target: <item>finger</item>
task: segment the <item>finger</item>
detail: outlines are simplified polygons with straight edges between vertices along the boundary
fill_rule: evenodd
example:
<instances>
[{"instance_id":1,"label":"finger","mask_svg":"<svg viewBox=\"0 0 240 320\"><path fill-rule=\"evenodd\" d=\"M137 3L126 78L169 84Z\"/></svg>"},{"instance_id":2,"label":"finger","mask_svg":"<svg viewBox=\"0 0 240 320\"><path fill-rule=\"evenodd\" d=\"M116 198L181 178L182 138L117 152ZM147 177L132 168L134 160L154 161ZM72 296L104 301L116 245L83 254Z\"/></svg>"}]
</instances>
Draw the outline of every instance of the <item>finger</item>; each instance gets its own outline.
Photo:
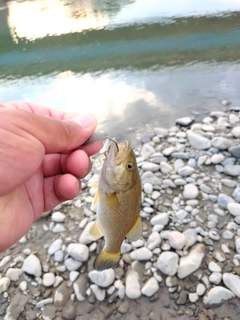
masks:
<instances>
[{"instance_id":1,"label":"finger","mask_svg":"<svg viewBox=\"0 0 240 320\"><path fill-rule=\"evenodd\" d=\"M89 145L85 146L81 146L80 149L85 151L88 155L89 156L91 156L99 152L103 145L103 142L96 142L96 143Z\"/></svg>"},{"instance_id":2,"label":"finger","mask_svg":"<svg viewBox=\"0 0 240 320\"><path fill-rule=\"evenodd\" d=\"M6 130L18 135L20 134L24 136L31 136L38 139L43 144L46 153L66 152L80 147L95 130L97 125L96 118L90 114L80 116L71 120L63 120L59 121L53 118L36 115L24 110L9 109L3 108L1 111L1 127Z\"/></svg>"},{"instance_id":3,"label":"finger","mask_svg":"<svg viewBox=\"0 0 240 320\"><path fill-rule=\"evenodd\" d=\"M44 207L44 211L46 211L50 210L60 203L64 201L72 199L76 197L79 193L81 189L81 182L74 176L70 174L63 174L65 175L60 175L46 178L44 182L44 200L45 204Z\"/></svg>"},{"instance_id":4,"label":"finger","mask_svg":"<svg viewBox=\"0 0 240 320\"><path fill-rule=\"evenodd\" d=\"M51 176L64 173L70 173L80 178L82 178L86 176L89 172L91 168L91 163L89 158L87 154L82 150L77 150L70 153L72 154L67 155L55 154L47 155L44 157L43 166L43 173L45 177Z\"/></svg>"}]
</instances>

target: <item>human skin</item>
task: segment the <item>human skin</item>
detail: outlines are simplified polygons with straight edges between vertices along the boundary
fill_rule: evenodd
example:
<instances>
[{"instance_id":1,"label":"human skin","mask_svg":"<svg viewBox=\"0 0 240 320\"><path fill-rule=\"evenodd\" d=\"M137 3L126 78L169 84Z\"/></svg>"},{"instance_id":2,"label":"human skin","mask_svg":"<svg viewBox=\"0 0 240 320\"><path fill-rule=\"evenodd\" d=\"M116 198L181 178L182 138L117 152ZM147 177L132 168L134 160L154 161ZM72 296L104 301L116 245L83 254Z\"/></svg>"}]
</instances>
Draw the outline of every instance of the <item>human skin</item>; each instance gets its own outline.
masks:
<instances>
[{"instance_id":1,"label":"human skin","mask_svg":"<svg viewBox=\"0 0 240 320\"><path fill-rule=\"evenodd\" d=\"M44 211L50 210L63 201L76 197L81 189L81 179L88 174L91 168L90 156L98 152L101 147L101 142L88 146L81 146L95 131L97 124L96 118L92 114L83 115L62 112L33 103L20 101L18 102L0 103L0 251L4 250L19 240Z\"/></svg>"}]
</instances>

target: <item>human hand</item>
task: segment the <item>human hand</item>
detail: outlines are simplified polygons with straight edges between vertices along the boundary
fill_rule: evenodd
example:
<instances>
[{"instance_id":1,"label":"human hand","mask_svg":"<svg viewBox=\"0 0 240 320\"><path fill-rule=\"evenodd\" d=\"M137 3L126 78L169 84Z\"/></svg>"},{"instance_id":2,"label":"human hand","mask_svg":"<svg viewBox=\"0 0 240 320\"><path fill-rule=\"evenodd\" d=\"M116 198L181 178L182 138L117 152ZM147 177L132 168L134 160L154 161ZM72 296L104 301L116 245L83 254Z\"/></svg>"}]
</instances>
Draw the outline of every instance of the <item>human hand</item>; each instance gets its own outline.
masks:
<instances>
[{"instance_id":1,"label":"human hand","mask_svg":"<svg viewBox=\"0 0 240 320\"><path fill-rule=\"evenodd\" d=\"M87 175L91 169L91 163L89 157L100 150L101 142L88 146L81 146L96 129L97 121L93 115L80 115L53 110L34 103L22 102L13 102L0 105L0 252L17 241L28 231L30 227L40 216L43 212L51 209L61 202L76 197L81 189L80 179Z\"/></svg>"}]
</instances>

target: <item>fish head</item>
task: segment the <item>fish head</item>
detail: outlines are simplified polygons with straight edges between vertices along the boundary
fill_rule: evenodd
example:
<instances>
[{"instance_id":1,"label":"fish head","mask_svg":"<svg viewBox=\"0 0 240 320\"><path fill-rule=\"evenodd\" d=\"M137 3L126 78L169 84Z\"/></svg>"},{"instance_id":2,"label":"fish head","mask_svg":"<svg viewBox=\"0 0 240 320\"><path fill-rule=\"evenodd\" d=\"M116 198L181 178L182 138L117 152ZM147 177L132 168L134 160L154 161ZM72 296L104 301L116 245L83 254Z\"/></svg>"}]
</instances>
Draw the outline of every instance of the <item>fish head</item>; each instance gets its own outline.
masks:
<instances>
[{"instance_id":1,"label":"fish head","mask_svg":"<svg viewBox=\"0 0 240 320\"><path fill-rule=\"evenodd\" d=\"M118 144L116 141L111 141L109 145L108 149L105 153L106 157L101 171L101 184L104 189L106 193L122 192L130 190L134 186L136 182L140 180L136 159L134 152L131 147L129 142L125 141Z\"/></svg>"}]
</instances>

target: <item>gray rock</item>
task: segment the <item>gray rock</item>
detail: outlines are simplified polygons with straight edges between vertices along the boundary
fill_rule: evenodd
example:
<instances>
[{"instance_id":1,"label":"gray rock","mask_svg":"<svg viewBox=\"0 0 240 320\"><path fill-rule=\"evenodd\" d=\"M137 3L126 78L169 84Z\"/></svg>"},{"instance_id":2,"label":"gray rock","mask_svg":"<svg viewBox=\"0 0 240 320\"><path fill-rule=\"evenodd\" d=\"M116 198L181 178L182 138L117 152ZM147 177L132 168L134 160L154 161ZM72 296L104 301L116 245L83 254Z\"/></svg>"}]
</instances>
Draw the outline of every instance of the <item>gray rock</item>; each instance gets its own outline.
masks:
<instances>
[{"instance_id":1,"label":"gray rock","mask_svg":"<svg viewBox=\"0 0 240 320\"><path fill-rule=\"evenodd\" d=\"M193 245L197 242L197 233L195 229L186 229L183 233L183 234L185 237L185 245L183 245L187 248L191 247Z\"/></svg>"},{"instance_id":2,"label":"gray rock","mask_svg":"<svg viewBox=\"0 0 240 320\"><path fill-rule=\"evenodd\" d=\"M232 291L236 296L240 298L240 277L237 275L236 275L229 273L224 273L223 276L223 281L226 287Z\"/></svg>"},{"instance_id":3,"label":"gray rock","mask_svg":"<svg viewBox=\"0 0 240 320\"><path fill-rule=\"evenodd\" d=\"M212 163L214 164L218 164L222 162L225 158L225 156L221 153L217 154L212 155L211 160Z\"/></svg>"},{"instance_id":4,"label":"gray rock","mask_svg":"<svg viewBox=\"0 0 240 320\"><path fill-rule=\"evenodd\" d=\"M240 138L240 126L237 126L233 128L232 131L232 135L236 138Z\"/></svg>"},{"instance_id":5,"label":"gray rock","mask_svg":"<svg viewBox=\"0 0 240 320\"><path fill-rule=\"evenodd\" d=\"M153 185L150 183L144 183L143 188L144 192L147 194L152 194L153 190Z\"/></svg>"},{"instance_id":6,"label":"gray rock","mask_svg":"<svg viewBox=\"0 0 240 320\"><path fill-rule=\"evenodd\" d=\"M86 292L88 284L88 279L87 274L81 274L78 279L74 282L73 286L74 292L78 301L84 301L86 298Z\"/></svg>"},{"instance_id":7,"label":"gray rock","mask_svg":"<svg viewBox=\"0 0 240 320\"><path fill-rule=\"evenodd\" d=\"M222 184L228 187L232 188L236 186L237 182L227 178L223 179L220 180Z\"/></svg>"},{"instance_id":8,"label":"gray rock","mask_svg":"<svg viewBox=\"0 0 240 320\"><path fill-rule=\"evenodd\" d=\"M204 244L200 244L202 243L198 244L195 244L191 249L188 255L186 256L181 257L180 260L178 270L178 276L181 280L182 279L186 277L196 271L200 266L204 257L205 253L205 248Z\"/></svg>"},{"instance_id":9,"label":"gray rock","mask_svg":"<svg viewBox=\"0 0 240 320\"><path fill-rule=\"evenodd\" d=\"M162 272L167 275L172 276L176 274L178 267L178 263L179 259L178 255L174 252L169 251L165 251L160 254L157 261L157 268Z\"/></svg>"},{"instance_id":10,"label":"gray rock","mask_svg":"<svg viewBox=\"0 0 240 320\"><path fill-rule=\"evenodd\" d=\"M23 272L25 272L29 274L33 275L36 277L40 277L42 274L42 268L41 263L37 256L33 254L30 254L24 261L22 268Z\"/></svg>"},{"instance_id":11,"label":"gray rock","mask_svg":"<svg viewBox=\"0 0 240 320\"><path fill-rule=\"evenodd\" d=\"M160 167L159 165L151 162L145 162L142 164L142 168L144 171L148 171L155 172L159 171Z\"/></svg>"},{"instance_id":12,"label":"gray rock","mask_svg":"<svg viewBox=\"0 0 240 320\"><path fill-rule=\"evenodd\" d=\"M1 259L0 264L0 268L4 266L11 260L11 256L9 255L5 256L5 257Z\"/></svg>"},{"instance_id":13,"label":"gray rock","mask_svg":"<svg viewBox=\"0 0 240 320\"><path fill-rule=\"evenodd\" d=\"M218 202L219 206L225 209L226 209L229 203L234 202L234 199L227 195L228 194L220 193L218 196Z\"/></svg>"},{"instance_id":14,"label":"gray rock","mask_svg":"<svg viewBox=\"0 0 240 320\"><path fill-rule=\"evenodd\" d=\"M167 174L173 170L173 167L166 162L161 162L160 164L160 168L162 173Z\"/></svg>"},{"instance_id":15,"label":"gray rock","mask_svg":"<svg viewBox=\"0 0 240 320\"><path fill-rule=\"evenodd\" d=\"M85 227L79 238L79 242L82 244L86 244L85 245L92 243L92 241L89 235L89 230L94 223L94 221L90 221Z\"/></svg>"},{"instance_id":16,"label":"gray rock","mask_svg":"<svg viewBox=\"0 0 240 320\"><path fill-rule=\"evenodd\" d=\"M218 148L220 150L224 150L228 149L231 145L232 144L230 140L226 138L222 137L214 137L211 142L213 147Z\"/></svg>"},{"instance_id":17,"label":"gray rock","mask_svg":"<svg viewBox=\"0 0 240 320\"><path fill-rule=\"evenodd\" d=\"M237 253L239 253L240 255L240 238L236 238L235 240L235 244Z\"/></svg>"},{"instance_id":18,"label":"gray rock","mask_svg":"<svg viewBox=\"0 0 240 320\"><path fill-rule=\"evenodd\" d=\"M212 272L220 272L222 271L220 266L215 262L214 261L210 261L208 265L209 270Z\"/></svg>"},{"instance_id":19,"label":"gray rock","mask_svg":"<svg viewBox=\"0 0 240 320\"><path fill-rule=\"evenodd\" d=\"M68 271L73 271L77 270L82 266L82 262L74 259L73 258L69 258L64 261L64 265L65 265Z\"/></svg>"},{"instance_id":20,"label":"gray rock","mask_svg":"<svg viewBox=\"0 0 240 320\"><path fill-rule=\"evenodd\" d=\"M144 159L148 159L154 152L155 154L155 150L153 146L147 143L146 143L144 144L143 145L141 151L141 155Z\"/></svg>"},{"instance_id":21,"label":"gray rock","mask_svg":"<svg viewBox=\"0 0 240 320\"><path fill-rule=\"evenodd\" d=\"M66 282L62 282L58 288L56 290L54 294L54 303L57 307L61 307L65 305L70 298L71 292L71 288L68 287Z\"/></svg>"},{"instance_id":22,"label":"gray rock","mask_svg":"<svg viewBox=\"0 0 240 320\"><path fill-rule=\"evenodd\" d=\"M231 146L228 150L231 155L236 158L240 158L240 146L238 145L234 145L236 146Z\"/></svg>"},{"instance_id":23,"label":"gray rock","mask_svg":"<svg viewBox=\"0 0 240 320\"><path fill-rule=\"evenodd\" d=\"M235 294L229 290L221 286L216 286L211 289L208 292L203 298L203 302L205 306L205 307L210 308L216 307L220 305L224 302L235 297Z\"/></svg>"},{"instance_id":24,"label":"gray rock","mask_svg":"<svg viewBox=\"0 0 240 320\"><path fill-rule=\"evenodd\" d=\"M196 290L197 295L200 296L201 296L205 293L206 289L205 285L201 283L198 283Z\"/></svg>"},{"instance_id":25,"label":"gray rock","mask_svg":"<svg viewBox=\"0 0 240 320\"><path fill-rule=\"evenodd\" d=\"M107 270L99 271L93 270L89 272L89 277L91 281L99 286L104 288L110 286L113 282L115 278L115 273L113 269L105 269Z\"/></svg>"},{"instance_id":26,"label":"gray rock","mask_svg":"<svg viewBox=\"0 0 240 320\"><path fill-rule=\"evenodd\" d=\"M236 176L240 175L240 165L226 165L224 168L224 173L231 176Z\"/></svg>"},{"instance_id":27,"label":"gray rock","mask_svg":"<svg viewBox=\"0 0 240 320\"><path fill-rule=\"evenodd\" d=\"M25 306L30 298L30 295L24 295L18 292L12 297L10 304L7 309L6 314L4 318L4 320L15 320L19 319L20 316L25 307Z\"/></svg>"},{"instance_id":28,"label":"gray rock","mask_svg":"<svg viewBox=\"0 0 240 320\"><path fill-rule=\"evenodd\" d=\"M185 177L185 176L189 176L190 175L195 171L193 167L189 166L185 166L178 169L178 174Z\"/></svg>"},{"instance_id":29,"label":"gray rock","mask_svg":"<svg viewBox=\"0 0 240 320\"><path fill-rule=\"evenodd\" d=\"M199 134L193 132L189 130L187 133L187 135L190 145L195 149L201 150L208 149L211 147L211 143L210 140Z\"/></svg>"},{"instance_id":30,"label":"gray rock","mask_svg":"<svg viewBox=\"0 0 240 320\"><path fill-rule=\"evenodd\" d=\"M217 285L221 283L222 279L222 273L218 272L213 272L209 277L209 281L212 283Z\"/></svg>"},{"instance_id":31,"label":"gray rock","mask_svg":"<svg viewBox=\"0 0 240 320\"><path fill-rule=\"evenodd\" d=\"M59 223L57 223L52 230L53 233L60 233L66 231L66 230L63 224Z\"/></svg>"},{"instance_id":32,"label":"gray rock","mask_svg":"<svg viewBox=\"0 0 240 320\"><path fill-rule=\"evenodd\" d=\"M37 301L36 308L37 308L39 309L48 304L52 304L53 302L53 298L47 298L42 300L41 299L38 303Z\"/></svg>"},{"instance_id":33,"label":"gray rock","mask_svg":"<svg viewBox=\"0 0 240 320\"><path fill-rule=\"evenodd\" d=\"M164 231L161 233L161 237L168 240L169 243L171 247L177 250L181 250L185 245L186 243L186 239L184 234L178 231Z\"/></svg>"}]
</instances>

